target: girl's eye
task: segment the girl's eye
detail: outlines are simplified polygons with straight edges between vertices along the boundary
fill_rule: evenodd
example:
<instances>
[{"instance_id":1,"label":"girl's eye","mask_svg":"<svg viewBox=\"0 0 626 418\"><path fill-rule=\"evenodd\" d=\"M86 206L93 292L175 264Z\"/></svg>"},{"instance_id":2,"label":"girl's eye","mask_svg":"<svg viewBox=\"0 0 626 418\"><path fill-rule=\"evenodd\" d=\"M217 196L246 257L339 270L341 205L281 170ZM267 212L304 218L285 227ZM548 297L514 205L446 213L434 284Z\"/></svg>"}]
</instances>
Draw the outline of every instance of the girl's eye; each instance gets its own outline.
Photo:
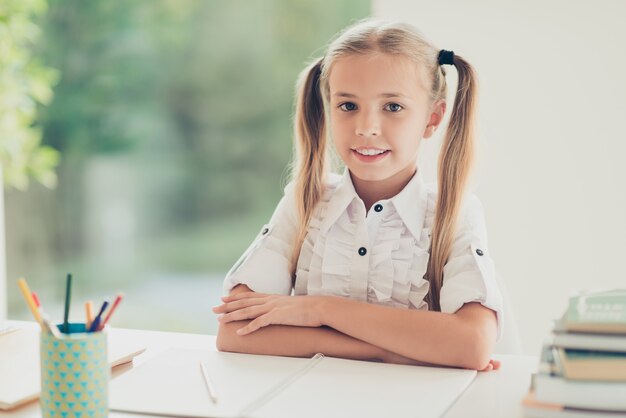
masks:
<instances>
[{"instance_id":1,"label":"girl's eye","mask_svg":"<svg viewBox=\"0 0 626 418\"><path fill-rule=\"evenodd\" d=\"M385 109L390 111L391 112L395 113L400 112L403 108L402 106L396 103L389 103L389 104L385 106Z\"/></svg>"},{"instance_id":2,"label":"girl's eye","mask_svg":"<svg viewBox=\"0 0 626 418\"><path fill-rule=\"evenodd\" d=\"M339 108L344 111L351 111L356 110L356 104L349 102L347 102L340 105Z\"/></svg>"}]
</instances>

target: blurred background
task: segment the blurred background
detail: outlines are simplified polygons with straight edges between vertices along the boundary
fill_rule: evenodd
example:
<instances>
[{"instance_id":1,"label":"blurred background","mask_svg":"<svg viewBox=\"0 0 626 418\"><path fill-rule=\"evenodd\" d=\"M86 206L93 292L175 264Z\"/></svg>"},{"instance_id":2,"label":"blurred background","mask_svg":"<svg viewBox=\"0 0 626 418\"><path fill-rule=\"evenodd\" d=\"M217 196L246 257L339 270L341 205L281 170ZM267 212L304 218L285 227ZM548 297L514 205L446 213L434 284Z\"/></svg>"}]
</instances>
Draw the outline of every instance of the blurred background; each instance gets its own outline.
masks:
<instances>
[{"instance_id":1,"label":"blurred background","mask_svg":"<svg viewBox=\"0 0 626 418\"><path fill-rule=\"evenodd\" d=\"M324 44L342 27L371 13L369 0L313 1L262 0L252 1L154 0L89 2L78 0L1 0L0 15L15 35L25 40L19 53L32 55L24 67L29 83L53 90L39 98L33 124L39 128L44 152L37 156L25 155L32 165L5 172L5 202L8 318L31 320L15 283L23 275L53 317L61 318L66 273L74 274L72 319L83 319L83 300L92 299L97 304L123 290L126 295L113 322L118 327L213 333L217 326L210 308L219 302L223 277L268 219L281 196L287 177L292 148L292 108L296 76L308 61L322 53ZM0 95L9 96L8 83L3 83ZM52 173L47 169L58 159L58 165ZM31 179L27 187L24 173ZM34 62L38 71L30 71Z\"/></svg>"},{"instance_id":2,"label":"blurred background","mask_svg":"<svg viewBox=\"0 0 626 418\"><path fill-rule=\"evenodd\" d=\"M626 145L623 122L626 111L626 24L626 2L620 0L576 1L568 0L505 2L494 0L409 1L405 0L281 0L150 0L91 2L75 0L0 0L0 157L4 178L7 280L0 279L0 320L6 295L9 318L32 320L16 287L16 278L25 276L53 317L61 318L65 276L70 271L75 277L72 318L83 319L82 302L88 298L98 302L122 289L127 295L112 324L121 327L215 333L216 321L209 309L218 302L223 276L269 218L286 182L291 154L293 97L296 75L313 57L320 56L330 38L349 23L370 15L411 22L438 46L464 56L476 69L479 78L478 155L472 186L485 207L489 248L520 331L523 353L537 355L554 319L562 314L570 294L580 289L624 287L624 255L626 251ZM443 128L431 139L422 143L419 165L427 182L434 180ZM448 70L449 104L456 86L456 71Z\"/></svg>"}]
</instances>

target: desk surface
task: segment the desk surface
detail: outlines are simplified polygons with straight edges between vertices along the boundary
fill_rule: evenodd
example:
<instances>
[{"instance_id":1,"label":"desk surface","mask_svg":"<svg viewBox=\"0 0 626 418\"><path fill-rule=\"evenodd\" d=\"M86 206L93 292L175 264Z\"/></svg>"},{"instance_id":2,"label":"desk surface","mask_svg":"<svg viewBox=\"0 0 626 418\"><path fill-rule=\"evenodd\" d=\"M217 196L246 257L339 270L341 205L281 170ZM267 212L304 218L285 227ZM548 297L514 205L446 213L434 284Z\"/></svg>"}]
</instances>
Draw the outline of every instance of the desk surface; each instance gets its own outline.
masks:
<instances>
[{"instance_id":1,"label":"desk surface","mask_svg":"<svg viewBox=\"0 0 626 418\"><path fill-rule=\"evenodd\" d=\"M522 417L521 401L527 392L530 382L530 375L537 370L538 357L534 356L504 355L495 355L494 358L501 360L502 364L500 370L492 372L480 373L469 387L445 414L444 418L457 418ZM147 348L145 352L135 358L132 364L118 366L113 369L113 378L170 348L210 349L215 351L215 336L194 334L123 329L111 329L109 334L115 334L116 338L135 340L145 344ZM34 401L11 411L0 411L0 418L37 418L41 416L38 401ZM113 418L135 418L139 415L111 412L109 416ZM29 323L8 321L21 326ZM36 326L33 322L30 326Z\"/></svg>"}]
</instances>

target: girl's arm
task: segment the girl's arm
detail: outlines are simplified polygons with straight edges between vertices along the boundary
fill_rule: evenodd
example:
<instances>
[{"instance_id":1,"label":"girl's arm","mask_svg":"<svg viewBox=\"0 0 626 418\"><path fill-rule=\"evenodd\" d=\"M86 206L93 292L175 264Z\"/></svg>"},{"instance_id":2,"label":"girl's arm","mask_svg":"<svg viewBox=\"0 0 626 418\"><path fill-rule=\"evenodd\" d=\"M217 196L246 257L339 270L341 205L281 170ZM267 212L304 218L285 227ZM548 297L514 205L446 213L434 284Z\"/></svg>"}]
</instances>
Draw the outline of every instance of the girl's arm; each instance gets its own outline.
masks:
<instances>
[{"instance_id":1,"label":"girl's arm","mask_svg":"<svg viewBox=\"0 0 626 418\"><path fill-rule=\"evenodd\" d=\"M488 368L490 363L489 359L497 334L496 316L493 311L477 303L467 303L454 314L396 308L366 303L333 296L291 296L267 295L250 292L244 292L224 298L226 303L216 308L216 312L225 313L220 320L222 324L247 319L254 319L243 327L239 334L247 338L261 331L265 327L278 324L305 327L328 326L342 334L416 361L481 370Z\"/></svg>"},{"instance_id":2,"label":"girl's arm","mask_svg":"<svg viewBox=\"0 0 626 418\"><path fill-rule=\"evenodd\" d=\"M245 353L289 356L298 357L310 357L319 352L329 356L352 359L378 361L401 364L424 364L393 353L371 344L359 340L327 327L299 327L279 325L268 326L250 335L241 336L236 333L237 330L247 325L250 321L245 320L225 323L221 321L219 326L216 345L218 350ZM244 292L254 293L246 285L237 285L230 294L234 295Z\"/></svg>"},{"instance_id":3,"label":"girl's arm","mask_svg":"<svg viewBox=\"0 0 626 418\"><path fill-rule=\"evenodd\" d=\"M481 370L488 366L497 332L496 313L476 302L466 304L454 314L438 312L413 310L375 305L337 297L325 297L320 304L321 322L341 332L406 357L436 364L442 364L472 369Z\"/></svg>"}]
</instances>

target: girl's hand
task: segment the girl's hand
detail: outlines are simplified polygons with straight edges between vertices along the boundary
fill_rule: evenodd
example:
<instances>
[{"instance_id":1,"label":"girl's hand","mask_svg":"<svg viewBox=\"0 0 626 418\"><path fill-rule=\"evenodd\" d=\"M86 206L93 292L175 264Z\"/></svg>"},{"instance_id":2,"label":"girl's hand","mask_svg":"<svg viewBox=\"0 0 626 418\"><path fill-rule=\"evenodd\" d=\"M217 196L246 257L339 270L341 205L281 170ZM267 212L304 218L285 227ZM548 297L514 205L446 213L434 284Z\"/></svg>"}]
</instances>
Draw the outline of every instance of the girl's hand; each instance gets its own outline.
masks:
<instances>
[{"instance_id":1,"label":"girl's hand","mask_svg":"<svg viewBox=\"0 0 626 418\"><path fill-rule=\"evenodd\" d=\"M501 362L497 360L492 360L494 359L490 360L488 364L484 369L480 370L477 371L479 372L486 372L499 369L501 365Z\"/></svg>"},{"instance_id":2,"label":"girl's hand","mask_svg":"<svg viewBox=\"0 0 626 418\"><path fill-rule=\"evenodd\" d=\"M324 296L290 296L266 294L251 292L244 292L227 296L222 298L224 303L213 308L213 312L221 314L217 319L223 323L249 319L253 320L237 331L237 335L246 335L266 326L274 324L310 327L318 327L322 325L321 318L321 306Z\"/></svg>"}]
</instances>

